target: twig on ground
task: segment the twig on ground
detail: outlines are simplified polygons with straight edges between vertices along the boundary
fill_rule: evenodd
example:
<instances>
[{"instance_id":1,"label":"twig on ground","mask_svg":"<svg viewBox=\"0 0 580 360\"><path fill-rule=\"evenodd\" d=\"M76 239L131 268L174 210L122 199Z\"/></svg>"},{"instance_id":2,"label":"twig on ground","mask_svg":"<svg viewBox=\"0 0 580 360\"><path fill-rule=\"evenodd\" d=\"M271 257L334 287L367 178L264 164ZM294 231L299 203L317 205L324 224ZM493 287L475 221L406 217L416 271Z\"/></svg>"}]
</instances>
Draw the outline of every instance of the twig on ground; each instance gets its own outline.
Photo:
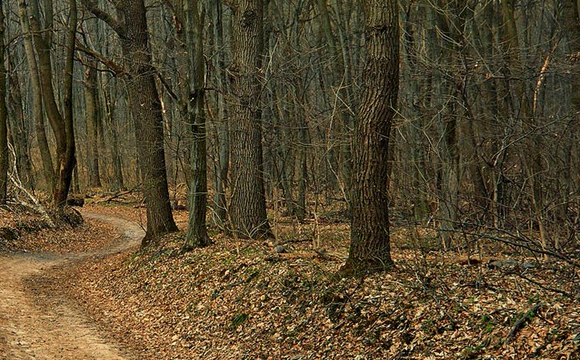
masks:
<instances>
[{"instance_id":1,"label":"twig on ground","mask_svg":"<svg viewBox=\"0 0 580 360\"><path fill-rule=\"evenodd\" d=\"M505 342L508 343L514 338L518 331L520 331L529 320L535 316L538 310L542 307L542 303L536 303L518 319L506 337Z\"/></svg>"},{"instance_id":2,"label":"twig on ground","mask_svg":"<svg viewBox=\"0 0 580 360\"><path fill-rule=\"evenodd\" d=\"M524 279L541 288L541 289L561 294L571 299L573 298L573 295L563 290L546 286L524 275L520 273L514 273L516 272L513 273Z\"/></svg>"},{"instance_id":3,"label":"twig on ground","mask_svg":"<svg viewBox=\"0 0 580 360\"><path fill-rule=\"evenodd\" d=\"M124 191L119 192L105 199L100 200L95 203L97 204L109 202L122 196L127 195L132 193L138 189L138 185L137 187Z\"/></svg>"}]
</instances>

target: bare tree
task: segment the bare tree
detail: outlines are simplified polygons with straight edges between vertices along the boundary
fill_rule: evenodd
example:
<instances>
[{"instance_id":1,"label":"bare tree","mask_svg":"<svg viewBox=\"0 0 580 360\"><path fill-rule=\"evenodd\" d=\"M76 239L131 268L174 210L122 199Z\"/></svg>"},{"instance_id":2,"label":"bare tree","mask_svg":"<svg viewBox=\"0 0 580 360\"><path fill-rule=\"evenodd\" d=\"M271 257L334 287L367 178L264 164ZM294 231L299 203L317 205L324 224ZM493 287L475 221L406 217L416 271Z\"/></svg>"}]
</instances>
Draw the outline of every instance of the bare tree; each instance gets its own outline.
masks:
<instances>
[{"instance_id":1,"label":"bare tree","mask_svg":"<svg viewBox=\"0 0 580 360\"><path fill-rule=\"evenodd\" d=\"M91 0L84 0L84 4L95 16L104 21L116 32L120 39L125 62L125 69L127 76L127 87L132 115L134 119L138 151L139 164L143 183L143 191L147 205L147 227L146 234L142 242L142 248L156 244L158 237L164 234L177 230L170 206L165 159L162 109L155 80L156 71L152 64L151 52L146 14L146 8L143 0L117 1L112 2L117 12L116 17L100 8Z\"/></svg>"},{"instance_id":2,"label":"bare tree","mask_svg":"<svg viewBox=\"0 0 580 360\"><path fill-rule=\"evenodd\" d=\"M55 171L52 167L52 160L48 160L50 154L43 143L41 150L45 159L44 164L47 177L50 173L54 173L53 205L58 208L62 208L66 203L72 180L72 176L76 161L75 156L75 141L73 121L73 73L77 16L76 0L68 0L69 10L69 20L66 38L66 53L63 72L64 83L62 88L63 98L63 104L62 109L59 107L53 82L53 66L51 62L52 33L52 1L47 2L46 29L41 26L38 0L31 0L27 5L26 1L19 1L21 21L23 32L32 34L32 39L28 38L27 53L32 77L38 76L38 82L35 87L36 96L41 98L43 107L53 132L56 144L55 154L57 167ZM37 99L36 110L38 118L40 115L40 99ZM30 46L34 45L34 51Z\"/></svg>"},{"instance_id":3,"label":"bare tree","mask_svg":"<svg viewBox=\"0 0 580 360\"><path fill-rule=\"evenodd\" d=\"M263 21L264 5L263 0L237 0L229 3L234 13L232 63L230 68L232 97L231 116L231 202L229 212L232 229L234 233L241 237L257 239L272 236L266 212L263 173L261 84L260 79L262 72L263 42Z\"/></svg>"},{"instance_id":4,"label":"bare tree","mask_svg":"<svg viewBox=\"0 0 580 360\"><path fill-rule=\"evenodd\" d=\"M388 150L391 125L397 104L399 80L399 36L398 9L396 0L365 0L364 4L367 58L363 74L364 83L361 101L356 118L356 126L354 144L354 180L352 184L352 197L351 244L348 260L341 270L345 275L359 274L363 272L385 270L392 266L390 251L388 205L388 177L389 173Z\"/></svg>"},{"instance_id":5,"label":"bare tree","mask_svg":"<svg viewBox=\"0 0 580 360\"><path fill-rule=\"evenodd\" d=\"M203 38L204 20L204 8L199 0L184 0L185 29L186 33L186 46L188 55L189 81L188 112L193 134L193 139L191 153L191 166L192 170L189 199L189 224L186 236L185 249L209 245L210 240L207 234L206 220L207 208L207 165L205 99L205 66Z\"/></svg>"}]
</instances>

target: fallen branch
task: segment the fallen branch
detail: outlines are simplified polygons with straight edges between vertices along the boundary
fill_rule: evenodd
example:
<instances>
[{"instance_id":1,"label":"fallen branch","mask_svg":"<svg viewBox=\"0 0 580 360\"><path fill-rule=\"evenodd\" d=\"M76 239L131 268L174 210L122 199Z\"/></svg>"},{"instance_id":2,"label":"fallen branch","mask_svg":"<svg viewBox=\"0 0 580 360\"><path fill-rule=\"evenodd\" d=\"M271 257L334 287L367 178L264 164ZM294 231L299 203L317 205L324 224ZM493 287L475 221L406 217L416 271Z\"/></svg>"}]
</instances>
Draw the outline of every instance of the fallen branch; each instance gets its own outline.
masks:
<instances>
[{"instance_id":1,"label":"fallen branch","mask_svg":"<svg viewBox=\"0 0 580 360\"><path fill-rule=\"evenodd\" d=\"M535 316L538 310L542 307L542 303L538 303L534 305L516 321L512 328L508 334L505 341L507 345L523 327L530 320Z\"/></svg>"},{"instance_id":2,"label":"fallen branch","mask_svg":"<svg viewBox=\"0 0 580 360\"><path fill-rule=\"evenodd\" d=\"M52 218L45 208L36 197L31 194L23 185L19 177L16 165L16 155L13 147L10 143L8 144L10 152L13 157L13 167L12 171L8 174L11 182L20 192L25 194L32 203L19 199L17 195L15 197L19 205L26 207L41 215L42 219L45 220L47 225L51 228L55 228L56 226Z\"/></svg>"},{"instance_id":3,"label":"fallen branch","mask_svg":"<svg viewBox=\"0 0 580 360\"><path fill-rule=\"evenodd\" d=\"M100 200L95 203L97 204L109 202L122 196L130 194L134 192L138 187L137 187L124 191L119 192L105 199Z\"/></svg>"},{"instance_id":4,"label":"fallen branch","mask_svg":"<svg viewBox=\"0 0 580 360\"><path fill-rule=\"evenodd\" d=\"M573 298L573 295L563 290L546 286L530 278L529 278L522 274L513 272L513 273L539 287L544 290L545 290L557 293L567 297L571 299Z\"/></svg>"}]
</instances>

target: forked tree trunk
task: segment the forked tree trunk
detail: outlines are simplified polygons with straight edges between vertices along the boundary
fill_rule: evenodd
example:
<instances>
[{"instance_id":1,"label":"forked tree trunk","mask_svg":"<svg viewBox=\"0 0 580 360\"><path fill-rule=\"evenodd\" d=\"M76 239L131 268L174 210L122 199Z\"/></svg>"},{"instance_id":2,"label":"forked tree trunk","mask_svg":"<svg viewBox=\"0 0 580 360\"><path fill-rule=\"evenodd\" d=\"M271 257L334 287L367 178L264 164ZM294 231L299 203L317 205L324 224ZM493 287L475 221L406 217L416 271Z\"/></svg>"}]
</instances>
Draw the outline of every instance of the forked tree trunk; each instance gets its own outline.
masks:
<instances>
[{"instance_id":1,"label":"forked tree trunk","mask_svg":"<svg viewBox=\"0 0 580 360\"><path fill-rule=\"evenodd\" d=\"M51 55L52 38L51 34L52 28L52 2L48 1L46 5L46 14L47 30L40 27L40 13L38 0L31 0L29 4L20 0L21 20L24 32L32 31L34 47L38 61L37 68L40 84L40 91L44 108L55 138L56 148L55 152L57 168L54 174L55 179L54 183L53 204L57 209L62 209L66 203L72 179L72 175L75 164L75 144L73 118L72 99L73 94L72 85L77 17L76 0L69 0L69 26L67 32L65 47L66 51L63 79L64 104L62 111L58 107L53 84L53 74L50 53ZM35 53L31 52L29 57L33 58ZM30 70L34 70L32 65Z\"/></svg>"},{"instance_id":2,"label":"forked tree trunk","mask_svg":"<svg viewBox=\"0 0 580 360\"><path fill-rule=\"evenodd\" d=\"M266 208L263 176L261 87L259 79L262 71L263 41L263 0L237 0L233 6L234 16L233 25L233 61L230 71L232 75L232 93L233 91L231 118L231 192L230 217L232 230L237 236L254 239L265 238L271 236L271 232L266 212Z\"/></svg>"},{"instance_id":3,"label":"forked tree trunk","mask_svg":"<svg viewBox=\"0 0 580 360\"><path fill-rule=\"evenodd\" d=\"M397 103L399 75L399 30L397 0L364 0L367 60L363 71L363 91L360 105L356 118L354 149L354 176L352 184L352 199L351 242L349 256L341 271L342 275L360 275L366 272L386 270L393 265L390 252L388 203L388 176L389 172L388 149L391 124L394 116Z\"/></svg>"}]
</instances>

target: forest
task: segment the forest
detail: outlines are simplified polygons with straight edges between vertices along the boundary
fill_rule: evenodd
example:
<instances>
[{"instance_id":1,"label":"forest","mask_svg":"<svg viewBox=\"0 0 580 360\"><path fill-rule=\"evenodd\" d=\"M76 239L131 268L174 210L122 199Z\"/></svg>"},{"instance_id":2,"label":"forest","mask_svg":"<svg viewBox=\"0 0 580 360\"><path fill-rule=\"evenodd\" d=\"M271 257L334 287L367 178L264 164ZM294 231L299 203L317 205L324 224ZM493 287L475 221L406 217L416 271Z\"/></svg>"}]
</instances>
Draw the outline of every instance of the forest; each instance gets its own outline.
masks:
<instances>
[{"instance_id":1,"label":"forest","mask_svg":"<svg viewBox=\"0 0 580 360\"><path fill-rule=\"evenodd\" d=\"M0 359L322 359L409 359L580 358L580 148L580 2L571 0L0 0L0 274Z\"/></svg>"}]
</instances>

